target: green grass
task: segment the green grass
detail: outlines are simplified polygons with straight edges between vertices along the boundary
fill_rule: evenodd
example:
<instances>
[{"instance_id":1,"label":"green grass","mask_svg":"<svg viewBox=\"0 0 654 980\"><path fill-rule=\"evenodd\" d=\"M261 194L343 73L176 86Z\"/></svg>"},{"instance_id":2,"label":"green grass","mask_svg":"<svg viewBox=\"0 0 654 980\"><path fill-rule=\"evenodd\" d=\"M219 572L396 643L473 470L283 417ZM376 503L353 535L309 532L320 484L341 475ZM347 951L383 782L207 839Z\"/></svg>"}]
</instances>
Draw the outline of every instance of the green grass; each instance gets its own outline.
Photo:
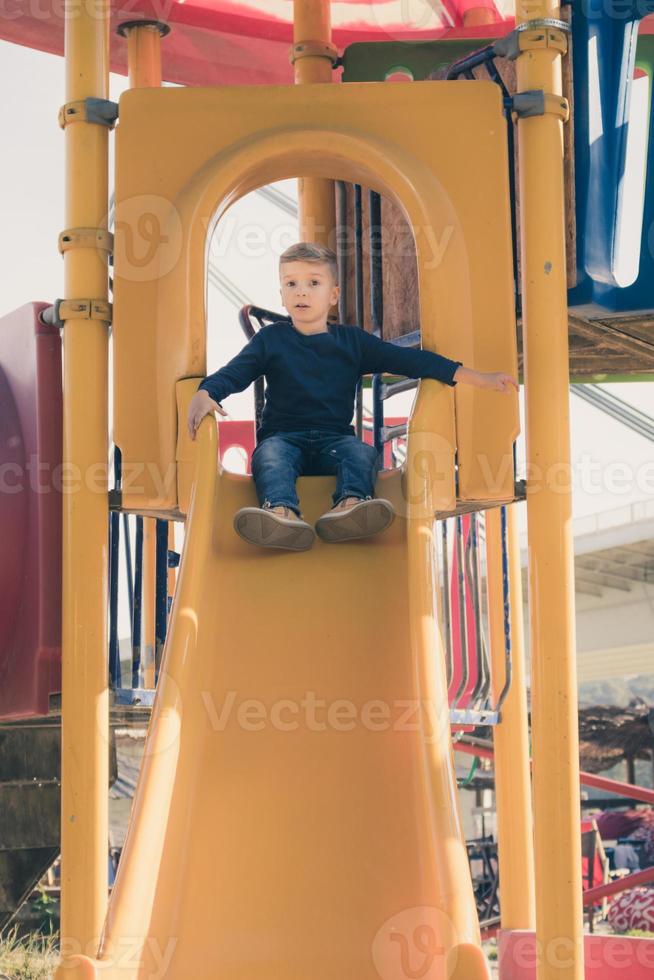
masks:
<instances>
[{"instance_id":1,"label":"green grass","mask_svg":"<svg viewBox=\"0 0 654 980\"><path fill-rule=\"evenodd\" d=\"M0 938L0 980L51 980L58 961L58 933L40 934L31 934L21 937L17 935L18 926L16 924L8 933Z\"/></svg>"},{"instance_id":2,"label":"green grass","mask_svg":"<svg viewBox=\"0 0 654 980\"><path fill-rule=\"evenodd\" d=\"M496 962L498 958L497 938L493 937L482 942L482 947L487 958L491 962Z\"/></svg>"}]
</instances>

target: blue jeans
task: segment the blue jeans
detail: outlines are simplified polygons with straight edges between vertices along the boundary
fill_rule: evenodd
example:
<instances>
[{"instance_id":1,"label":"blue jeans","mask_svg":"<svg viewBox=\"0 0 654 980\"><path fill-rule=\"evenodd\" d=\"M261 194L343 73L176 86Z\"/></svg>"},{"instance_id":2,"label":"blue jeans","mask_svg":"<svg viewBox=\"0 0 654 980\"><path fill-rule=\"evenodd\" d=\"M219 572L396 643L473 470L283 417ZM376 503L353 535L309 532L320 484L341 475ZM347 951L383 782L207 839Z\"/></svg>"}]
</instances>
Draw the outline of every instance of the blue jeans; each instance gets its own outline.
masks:
<instances>
[{"instance_id":1,"label":"blue jeans","mask_svg":"<svg viewBox=\"0 0 654 980\"><path fill-rule=\"evenodd\" d=\"M302 430L288 432L280 431L266 437L256 447L251 458L251 467L260 506L271 507L285 505L302 517L296 490L296 477L302 476L336 475L336 487L332 497L334 507L343 499L351 496L366 499L374 497L374 486L377 474L383 465L383 456L372 446L364 443L353 434L345 434L323 430Z\"/></svg>"}]
</instances>

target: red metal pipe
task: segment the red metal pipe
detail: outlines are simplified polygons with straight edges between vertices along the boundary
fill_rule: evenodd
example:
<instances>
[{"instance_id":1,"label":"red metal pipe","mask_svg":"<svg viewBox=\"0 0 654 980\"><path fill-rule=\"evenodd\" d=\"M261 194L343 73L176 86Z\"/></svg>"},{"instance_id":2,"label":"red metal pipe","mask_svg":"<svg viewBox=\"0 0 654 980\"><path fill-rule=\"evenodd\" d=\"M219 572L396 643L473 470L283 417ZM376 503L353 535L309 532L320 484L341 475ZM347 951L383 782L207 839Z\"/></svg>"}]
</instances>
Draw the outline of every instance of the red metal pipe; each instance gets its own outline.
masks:
<instances>
[{"instance_id":1,"label":"red metal pipe","mask_svg":"<svg viewBox=\"0 0 654 980\"><path fill-rule=\"evenodd\" d=\"M494 754L492 749L470 744L462 741L460 742L455 742L453 746L454 751L477 756L481 758L493 759Z\"/></svg>"},{"instance_id":2,"label":"red metal pipe","mask_svg":"<svg viewBox=\"0 0 654 980\"><path fill-rule=\"evenodd\" d=\"M605 897L635 888L640 885L644 885L654 881L654 865L641 871L630 874L624 877L602 885L586 890L583 894L583 902L586 907L594 904Z\"/></svg>"},{"instance_id":3,"label":"red metal pipe","mask_svg":"<svg viewBox=\"0 0 654 980\"><path fill-rule=\"evenodd\" d=\"M643 787L624 782L614 780L593 774L583 772L580 774L582 785L590 786L601 789L605 789L609 792L613 793L654 805L654 791Z\"/></svg>"},{"instance_id":4,"label":"red metal pipe","mask_svg":"<svg viewBox=\"0 0 654 980\"><path fill-rule=\"evenodd\" d=\"M615 780L581 771L580 776L581 785L602 789L614 794L624 796L630 799L639 801L654 805L654 790ZM455 751L478 756L482 758L493 759L493 749L482 746L474 745L463 742L455 742L454 747Z\"/></svg>"}]
</instances>

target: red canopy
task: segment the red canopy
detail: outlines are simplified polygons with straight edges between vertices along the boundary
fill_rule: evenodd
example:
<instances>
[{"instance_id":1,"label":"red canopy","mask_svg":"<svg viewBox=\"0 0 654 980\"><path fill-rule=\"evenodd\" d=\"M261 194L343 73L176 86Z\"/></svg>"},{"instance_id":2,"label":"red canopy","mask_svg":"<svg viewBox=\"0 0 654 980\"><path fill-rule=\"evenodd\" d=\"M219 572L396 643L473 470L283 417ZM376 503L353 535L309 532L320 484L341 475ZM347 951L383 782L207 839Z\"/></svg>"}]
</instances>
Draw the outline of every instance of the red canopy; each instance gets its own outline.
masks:
<instances>
[{"instance_id":1,"label":"red canopy","mask_svg":"<svg viewBox=\"0 0 654 980\"><path fill-rule=\"evenodd\" d=\"M111 0L111 70L126 75L126 41L115 34L115 27L126 21L150 18L167 22L173 29L161 44L164 80L187 85L220 85L293 84L293 72L288 58L293 36L293 0ZM498 27L463 28L463 14L467 9L489 8L503 33L513 26L513 0L339 0L331 0L332 38L339 51L356 41L423 40L446 36L497 36ZM50 53L63 54L64 22L64 0L4 0L0 26L0 38Z\"/></svg>"}]
</instances>

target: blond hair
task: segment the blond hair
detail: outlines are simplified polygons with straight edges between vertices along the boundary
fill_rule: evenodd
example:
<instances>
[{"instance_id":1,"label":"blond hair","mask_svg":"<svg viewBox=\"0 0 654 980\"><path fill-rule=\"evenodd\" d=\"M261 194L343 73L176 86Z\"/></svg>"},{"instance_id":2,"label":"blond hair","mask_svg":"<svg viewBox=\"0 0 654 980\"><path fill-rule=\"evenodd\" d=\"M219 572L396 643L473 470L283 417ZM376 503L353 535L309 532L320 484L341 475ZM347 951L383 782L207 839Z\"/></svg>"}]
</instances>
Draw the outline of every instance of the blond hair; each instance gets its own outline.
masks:
<instances>
[{"instance_id":1,"label":"blond hair","mask_svg":"<svg viewBox=\"0 0 654 980\"><path fill-rule=\"evenodd\" d=\"M337 256L330 247L311 242L298 242L288 248L280 255L279 262L280 276L282 264L294 261L302 261L325 264L329 267L334 283L338 284L338 267Z\"/></svg>"}]
</instances>

